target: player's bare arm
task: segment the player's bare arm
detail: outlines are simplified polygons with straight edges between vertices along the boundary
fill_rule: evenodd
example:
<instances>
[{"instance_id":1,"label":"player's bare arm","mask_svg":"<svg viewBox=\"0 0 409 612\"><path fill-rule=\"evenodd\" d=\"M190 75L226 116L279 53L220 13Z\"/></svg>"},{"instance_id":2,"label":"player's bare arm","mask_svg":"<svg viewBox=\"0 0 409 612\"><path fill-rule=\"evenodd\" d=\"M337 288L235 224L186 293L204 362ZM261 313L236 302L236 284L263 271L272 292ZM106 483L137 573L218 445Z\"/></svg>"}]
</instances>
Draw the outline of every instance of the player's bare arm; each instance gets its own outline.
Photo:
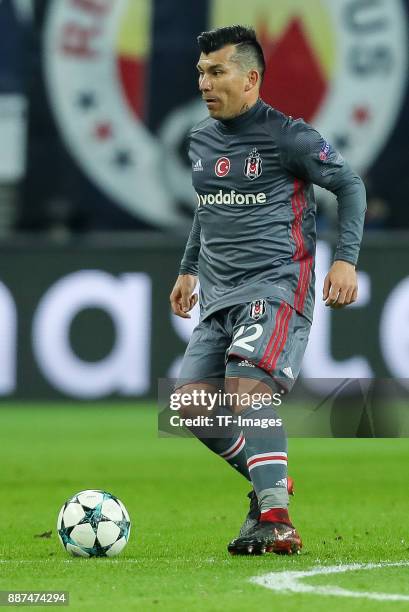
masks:
<instances>
[{"instance_id":1,"label":"player's bare arm","mask_svg":"<svg viewBox=\"0 0 409 612\"><path fill-rule=\"evenodd\" d=\"M199 296L194 291L197 284L197 276L190 274L180 274L177 279L173 289L170 295L170 301L173 313L182 318L192 318L188 311L191 311L197 302Z\"/></svg>"},{"instance_id":2,"label":"player's bare arm","mask_svg":"<svg viewBox=\"0 0 409 612\"><path fill-rule=\"evenodd\" d=\"M356 301L358 292L357 274L354 265L345 261L339 260L334 262L325 278L323 288L323 298L325 305L335 309L344 307L349 305Z\"/></svg>"}]
</instances>

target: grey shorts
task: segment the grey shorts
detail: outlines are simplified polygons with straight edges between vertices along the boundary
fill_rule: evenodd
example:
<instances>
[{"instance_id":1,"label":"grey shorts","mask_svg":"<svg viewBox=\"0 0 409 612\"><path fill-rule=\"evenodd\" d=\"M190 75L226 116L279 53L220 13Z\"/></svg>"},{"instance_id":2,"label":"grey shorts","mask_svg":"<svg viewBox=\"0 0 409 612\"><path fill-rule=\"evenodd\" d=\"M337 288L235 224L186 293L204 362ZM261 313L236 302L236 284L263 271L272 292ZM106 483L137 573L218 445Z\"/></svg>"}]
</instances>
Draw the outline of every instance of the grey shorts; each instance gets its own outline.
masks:
<instances>
[{"instance_id":1,"label":"grey shorts","mask_svg":"<svg viewBox=\"0 0 409 612\"><path fill-rule=\"evenodd\" d=\"M299 373L311 326L310 322L296 311L288 304L275 298L256 300L250 303L241 304L219 311L200 322L193 332L185 353L176 387L193 382L213 382L217 385L226 377L241 377L258 379L268 383L275 389L277 385L286 392L291 389Z\"/></svg>"}]
</instances>

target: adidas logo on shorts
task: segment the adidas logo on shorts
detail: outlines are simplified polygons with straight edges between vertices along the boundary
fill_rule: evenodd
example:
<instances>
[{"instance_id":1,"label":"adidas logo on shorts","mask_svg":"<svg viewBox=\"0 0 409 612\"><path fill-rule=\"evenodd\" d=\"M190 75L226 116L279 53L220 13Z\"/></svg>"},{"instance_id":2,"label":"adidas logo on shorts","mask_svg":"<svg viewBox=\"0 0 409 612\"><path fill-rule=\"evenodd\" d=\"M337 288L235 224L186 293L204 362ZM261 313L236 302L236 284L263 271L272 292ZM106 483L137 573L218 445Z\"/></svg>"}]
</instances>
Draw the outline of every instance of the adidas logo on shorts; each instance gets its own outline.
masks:
<instances>
[{"instance_id":1,"label":"adidas logo on shorts","mask_svg":"<svg viewBox=\"0 0 409 612\"><path fill-rule=\"evenodd\" d=\"M255 365L247 360L243 360L238 363L238 366L245 367L249 367L253 368L256 367Z\"/></svg>"}]
</instances>

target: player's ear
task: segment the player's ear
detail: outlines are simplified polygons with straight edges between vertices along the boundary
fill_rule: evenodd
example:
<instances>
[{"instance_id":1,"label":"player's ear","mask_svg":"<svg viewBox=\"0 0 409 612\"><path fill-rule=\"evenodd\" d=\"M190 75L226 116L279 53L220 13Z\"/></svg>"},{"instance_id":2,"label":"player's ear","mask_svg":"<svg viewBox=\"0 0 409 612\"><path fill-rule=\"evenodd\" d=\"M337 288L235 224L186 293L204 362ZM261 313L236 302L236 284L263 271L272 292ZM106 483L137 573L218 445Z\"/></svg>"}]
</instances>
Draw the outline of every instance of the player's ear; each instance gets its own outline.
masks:
<instances>
[{"instance_id":1,"label":"player's ear","mask_svg":"<svg viewBox=\"0 0 409 612\"><path fill-rule=\"evenodd\" d=\"M250 70L247 75L247 81L245 87L245 91L249 91L255 87L258 84L259 80L259 73L255 70Z\"/></svg>"}]
</instances>

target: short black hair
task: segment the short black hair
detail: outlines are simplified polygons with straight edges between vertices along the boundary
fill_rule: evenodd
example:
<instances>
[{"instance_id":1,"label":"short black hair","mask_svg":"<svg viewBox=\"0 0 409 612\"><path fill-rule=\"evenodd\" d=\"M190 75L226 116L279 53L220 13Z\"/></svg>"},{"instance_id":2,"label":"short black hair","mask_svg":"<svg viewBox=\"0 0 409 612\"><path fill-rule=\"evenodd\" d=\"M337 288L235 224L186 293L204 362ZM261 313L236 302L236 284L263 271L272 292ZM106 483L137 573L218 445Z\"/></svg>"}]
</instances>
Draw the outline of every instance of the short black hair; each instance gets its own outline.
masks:
<instances>
[{"instance_id":1,"label":"short black hair","mask_svg":"<svg viewBox=\"0 0 409 612\"><path fill-rule=\"evenodd\" d=\"M258 68L262 82L265 70L265 61L263 51L257 39L255 30L251 27L239 25L234 25L217 28L209 31L202 32L197 39L200 50L207 55L212 52L220 49L227 45L231 44L236 46L236 59L247 67L251 67L252 62Z\"/></svg>"}]
</instances>

